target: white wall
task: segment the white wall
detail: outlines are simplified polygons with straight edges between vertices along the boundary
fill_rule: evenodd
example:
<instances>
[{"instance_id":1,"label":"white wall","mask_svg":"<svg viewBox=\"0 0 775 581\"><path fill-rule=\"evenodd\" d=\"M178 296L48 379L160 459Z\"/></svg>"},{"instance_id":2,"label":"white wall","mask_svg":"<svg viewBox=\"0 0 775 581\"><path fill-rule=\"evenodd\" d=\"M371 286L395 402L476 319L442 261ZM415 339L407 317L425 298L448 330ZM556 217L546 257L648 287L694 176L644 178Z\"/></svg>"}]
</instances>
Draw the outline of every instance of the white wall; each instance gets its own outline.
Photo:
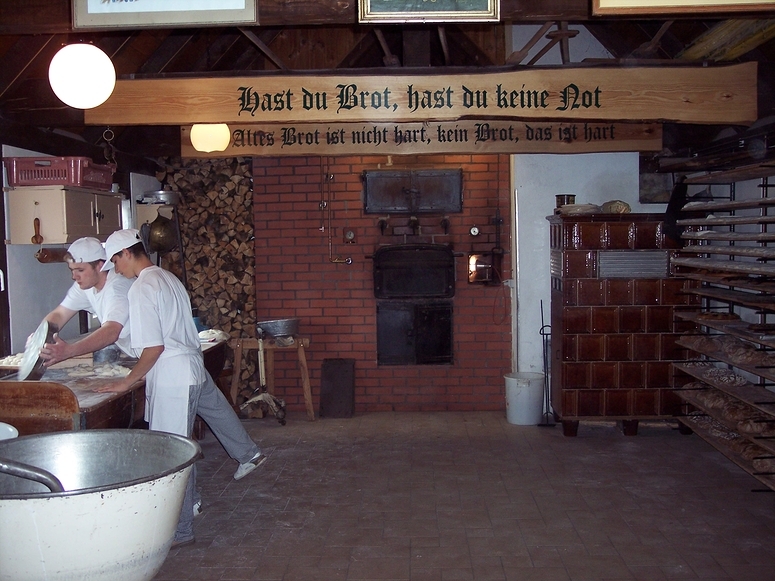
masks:
<instances>
[{"instance_id":1,"label":"white wall","mask_svg":"<svg viewBox=\"0 0 775 581\"><path fill-rule=\"evenodd\" d=\"M626 201L634 212L662 213L666 209L664 204L639 204L639 156L637 152L570 155L513 155L512 177L515 199L513 240L515 256L514 271L517 299L514 312L514 370L521 372L543 372L543 352L541 336L541 304L543 300L544 324L550 324L549 227L546 217L552 214L555 206L555 194L572 193L576 195L576 203L600 204L612 200ZM587 58L605 58L610 56L582 26L570 26L580 32L570 42L571 62L579 62ZM540 26L512 26L512 50L520 50ZM555 65L560 63L560 48L556 46L536 64L541 65ZM525 63L544 46L545 41L541 41L531 51Z\"/></svg>"}]
</instances>

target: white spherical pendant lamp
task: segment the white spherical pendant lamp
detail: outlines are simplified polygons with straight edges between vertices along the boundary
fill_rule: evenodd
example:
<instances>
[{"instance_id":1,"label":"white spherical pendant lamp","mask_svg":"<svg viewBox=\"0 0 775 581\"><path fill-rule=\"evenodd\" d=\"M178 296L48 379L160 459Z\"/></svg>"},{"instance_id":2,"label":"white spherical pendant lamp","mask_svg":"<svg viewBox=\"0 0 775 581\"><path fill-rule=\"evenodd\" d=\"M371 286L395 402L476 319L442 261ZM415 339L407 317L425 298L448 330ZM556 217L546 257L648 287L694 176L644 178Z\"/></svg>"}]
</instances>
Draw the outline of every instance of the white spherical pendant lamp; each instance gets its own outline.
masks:
<instances>
[{"instance_id":1,"label":"white spherical pendant lamp","mask_svg":"<svg viewBox=\"0 0 775 581\"><path fill-rule=\"evenodd\" d=\"M191 129L190 136L193 147L198 151L204 152L223 151L229 146L231 138L230 130L227 124L194 124Z\"/></svg>"},{"instance_id":2,"label":"white spherical pendant lamp","mask_svg":"<svg viewBox=\"0 0 775 581\"><path fill-rule=\"evenodd\" d=\"M52 60L49 67L49 81L52 89L57 97L63 102L71 107L79 109L90 109L98 106L105 102L111 95L115 86L116 78L115 69L111 60L103 51L92 44L69 44L59 50Z\"/></svg>"}]
</instances>

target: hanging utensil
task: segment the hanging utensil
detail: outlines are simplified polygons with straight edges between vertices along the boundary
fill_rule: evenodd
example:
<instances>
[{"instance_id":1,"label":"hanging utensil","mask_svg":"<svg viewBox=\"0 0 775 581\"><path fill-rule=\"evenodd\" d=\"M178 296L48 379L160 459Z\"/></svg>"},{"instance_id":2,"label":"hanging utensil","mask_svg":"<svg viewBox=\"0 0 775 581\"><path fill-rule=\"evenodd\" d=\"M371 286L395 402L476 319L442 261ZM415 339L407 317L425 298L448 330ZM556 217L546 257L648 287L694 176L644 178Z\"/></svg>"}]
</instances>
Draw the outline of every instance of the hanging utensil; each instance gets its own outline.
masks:
<instances>
[{"instance_id":1,"label":"hanging utensil","mask_svg":"<svg viewBox=\"0 0 775 581\"><path fill-rule=\"evenodd\" d=\"M149 252L165 253L171 251L177 245L177 235L175 227L172 221L161 214L158 214L155 220L150 224L149 231Z\"/></svg>"},{"instance_id":2,"label":"hanging utensil","mask_svg":"<svg viewBox=\"0 0 775 581\"><path fill-rule=\"evenodd\" d=\"M44 239L40 233L40 218L35 217L33 221L34 234L30 241L34 244L42 244Z\"/></svg>"}]
</instances>

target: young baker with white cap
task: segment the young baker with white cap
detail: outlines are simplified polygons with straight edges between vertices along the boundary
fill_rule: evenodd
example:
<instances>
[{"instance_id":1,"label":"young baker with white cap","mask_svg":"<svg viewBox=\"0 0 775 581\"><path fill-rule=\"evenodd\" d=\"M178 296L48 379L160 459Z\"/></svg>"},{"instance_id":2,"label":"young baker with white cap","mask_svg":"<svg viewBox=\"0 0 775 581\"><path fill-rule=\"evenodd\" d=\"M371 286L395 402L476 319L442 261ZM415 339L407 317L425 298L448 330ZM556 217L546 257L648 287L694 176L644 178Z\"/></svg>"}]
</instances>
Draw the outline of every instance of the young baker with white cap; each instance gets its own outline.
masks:
<instances>
[{"instance_id":1,"label":"young baker with white cap","mask_svg":"<svg viewBox=\"0 0 775 581\"><path fill-rule=\"evenodd\" d=\"M94 237L80 238L71 244L65 257L74 282L61 304L48 314L45 318L53 328L59 330L80 310L88 311L97 317L101 324L100 328L79 341L69 343L54 335L54 343L45 344L41 354L47 366L87 353L91 353L114 343L124 352L131 355L127 322L129 315L127 293L133 281L112 271L112 263L107 262L105 251L100 241ZM106 270L101 270L104 265L108 265Z\"/></svg>"},{"instance_id":2,"label":"young baker with white cap","mask_svg":"<svg viewBox=\"0 0 775 581\"><path fill-rule=\"evenodd\" d=\"M131 348L140 355L138 361L128 376L96 391L125 392L134 382L145 376L146 386L146 416L150 429L168 432L190 437L197 412L213 428L204 410L221 423L232 426L235 432L239 430L249 439L241 423L205 368L197 330L192 317L190 300L186 289L175 275L153 264L148 255L137 230L127 229L115 232L108 237L105 248L109 262L102 266L103 270L111 268L110 262L117 273L134 281L128 293ZM193 514L195 487L195 468L187 488L173 546L180 546L193 542ZM267 459L251 440L255 453L252 457L244 458L234 477L239 479ZM224 443L219 433L214 434Z\"/></svg>"},{"instance_id":3,"label":"young baker with white cap","mask_svg":"<svg viewBox=\"0 0 775 581\"><path fill-rule=\"evenodd\" d=\"M55 343L46 345L41 354L49 365L79 355L95 351L114 343L130 356L135 356L130 340L128 291L135 279L120 275L113 268L113 263L107 260L105 250L101 242L95 238L82 238L71 244L65 257L75 282L60 305L45 318L60 330L79 310L86 310L97 316L102 326L83 339L69 343L55 336ZM197 412L204 420L230 456L240 463L234 475L237 480L246 476L266 459L246 431L226 399L213 383L205 389L199 401Z\"/></svg>"}]
</instances>

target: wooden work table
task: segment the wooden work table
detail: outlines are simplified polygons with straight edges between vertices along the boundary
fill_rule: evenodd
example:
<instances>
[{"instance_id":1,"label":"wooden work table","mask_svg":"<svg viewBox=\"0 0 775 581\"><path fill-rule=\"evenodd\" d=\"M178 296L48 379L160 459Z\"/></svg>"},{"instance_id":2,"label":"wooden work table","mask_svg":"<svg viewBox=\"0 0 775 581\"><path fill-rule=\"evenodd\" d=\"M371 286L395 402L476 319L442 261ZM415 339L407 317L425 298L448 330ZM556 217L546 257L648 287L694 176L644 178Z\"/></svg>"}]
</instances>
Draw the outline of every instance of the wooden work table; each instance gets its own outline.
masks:
<instances>
[{"instance_id":1,"label":"wooden work table","mask_svg":"<svg viewBox=\"0 0 775 581\"><path fill-rule=\"evenodd\" d=\"M49 432L88 429L115 428L127 428L140 425L143 419L145 399L145 384L143 380L135 383L130 391L121 394L94 392L97 387L117 382L119 378L98 376L70 377L66 369L49 369L40 381L20 381L12 379L0 381L0 420L16 427L21 435Z\"/></svg>"},{"instance_id":2,"label":"wooden work table","mask_svg":"<svg viewBox=\"0 0 775 581\"><path fill-rule=\"evenodd\" d=\"M118 381L118 377L104 377L96 375L73 377L68 374L68 367L49 368L40 381L18 381L13 374L0 381L0 421L8 423L17 428L21 436L38 433L73 430L142 427L145 407L145 381L141 380L135 383L129 391L121 394L95 392L98 387ZM206 369L216 376L223 367L226 342L220 341L202 345ZM120 365L131 367L137 360L119 360ZM92 363L90 356L84 362Z\"/></svg>"}]
</instances>

